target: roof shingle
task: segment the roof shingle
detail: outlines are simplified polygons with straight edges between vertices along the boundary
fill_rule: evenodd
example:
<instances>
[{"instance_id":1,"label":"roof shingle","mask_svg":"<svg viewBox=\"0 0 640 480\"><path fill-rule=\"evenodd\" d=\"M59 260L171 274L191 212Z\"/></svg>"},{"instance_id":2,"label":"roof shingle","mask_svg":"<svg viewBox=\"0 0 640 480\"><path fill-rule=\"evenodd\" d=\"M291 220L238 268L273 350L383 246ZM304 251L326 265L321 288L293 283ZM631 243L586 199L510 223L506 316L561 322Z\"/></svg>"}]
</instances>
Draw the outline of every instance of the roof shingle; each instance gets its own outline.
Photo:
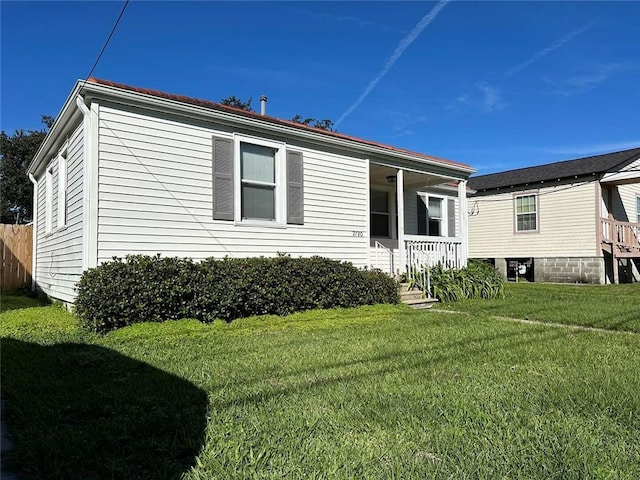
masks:
<instances>
[{"instance_id":1,"label":"roof shingle","mask_svg":"<svg viewBox=\"0 0 640 480\"><path fill-rule=\"evenodd\" d=\"M477 191L489 190L497 188L522 186L546 181L588 176L594 174L598 174L613 171L640 157L640 147L627 150L542 165L471 177L468 183L469 187Z\"/></svg>"},{"instance_id":2,"label":"roof shingle","mask_svg":"<svg viewBox=\"0 0 640 480\"><path fill-rule=\"evenodd\" d=\"M252 118L258 118L273 123L290 126L302 130L313 131L320 134L353 141L366 145L381 148L392 152L408 154L417 157L434 162L446 164L465 169L472 170L469 165L397 147L339 133L312 127L299 123L288 120L284 120L250 111L246 111L241 109L206 100L185 96L173 94L157 90L137 87L93 77L89 77L87 82L107 86L175 101L220 111L224 111Z\"/></svg>"}]
</instances>

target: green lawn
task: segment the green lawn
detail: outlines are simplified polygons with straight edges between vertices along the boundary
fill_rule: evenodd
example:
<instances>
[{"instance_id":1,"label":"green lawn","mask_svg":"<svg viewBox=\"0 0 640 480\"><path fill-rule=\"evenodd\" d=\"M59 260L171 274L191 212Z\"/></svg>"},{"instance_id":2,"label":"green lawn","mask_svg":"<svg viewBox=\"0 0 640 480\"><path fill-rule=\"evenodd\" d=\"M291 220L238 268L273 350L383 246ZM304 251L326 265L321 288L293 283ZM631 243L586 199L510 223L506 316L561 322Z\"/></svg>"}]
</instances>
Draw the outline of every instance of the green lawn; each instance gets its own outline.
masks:
<instances>
[{"instance_id":1,"label":"green lawn","mask_svg":"<svg viewBox=\"0 0 640 480\"><path fill-rule=\"evenodd\" d=\"M454 303L438 305L438 308L467 312L476 315L501 316L552 323L569 324L640 333L640 284L608 285L566 285L531 283L508 283L505 289L505 298L496 300L470 300Z\"/></svg>"},{"instance_id":2,"label":"green lawn","mask_svg":"<svg viewBox=\"0 0 640 480\"><path fill-rule=\"evenodd\" d=\"M294 478L377 479L409 478L640 479L640 375L640 335L508 322L480 315L412 311L402 306L379 306L345 310L315 311L282 318L266 317L206 325L191 320L134 326L99 337L79 331L73 317L60 308L53 306L5 311L0 316L2 344L2 391L17 444L16 458L24 478L169 478L208 479ZM601 302L617 302L604 294Z\"/></svg>"}]
</instances>

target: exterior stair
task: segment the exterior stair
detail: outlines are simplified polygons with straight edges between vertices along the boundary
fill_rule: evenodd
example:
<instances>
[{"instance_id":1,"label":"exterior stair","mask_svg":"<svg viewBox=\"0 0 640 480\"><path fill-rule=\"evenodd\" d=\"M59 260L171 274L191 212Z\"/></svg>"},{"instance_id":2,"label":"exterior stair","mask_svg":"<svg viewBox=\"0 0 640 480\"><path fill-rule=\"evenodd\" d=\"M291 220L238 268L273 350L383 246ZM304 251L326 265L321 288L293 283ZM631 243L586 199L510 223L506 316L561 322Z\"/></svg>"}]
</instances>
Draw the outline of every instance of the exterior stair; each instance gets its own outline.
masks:
<instances>
[{"instance_id":1,"label":"exterior stair","mask_svg":"<svg viewBox=\"0 0 640 480\"><path fill-rule=\"evenodd\" d=\"M434 303L438 302L437 298L423 297L422 291L415 289L409 289L409 285L406 283L402 283L400 286L400 298L401 302L406 304L415 309L426 309L431 308Z\"/></svg>"}]
</instances>

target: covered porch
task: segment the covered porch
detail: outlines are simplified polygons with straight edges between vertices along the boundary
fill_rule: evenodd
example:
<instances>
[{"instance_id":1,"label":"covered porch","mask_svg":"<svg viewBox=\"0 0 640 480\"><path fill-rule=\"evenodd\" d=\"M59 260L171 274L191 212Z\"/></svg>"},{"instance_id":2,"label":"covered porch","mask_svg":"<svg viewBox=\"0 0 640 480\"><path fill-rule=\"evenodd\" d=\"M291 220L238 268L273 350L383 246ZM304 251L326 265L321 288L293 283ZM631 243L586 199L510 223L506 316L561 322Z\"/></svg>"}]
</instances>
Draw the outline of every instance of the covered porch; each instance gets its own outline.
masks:
<instances>
[{"instance_id":1,"label":"covered porch","mask_svg":"<svg viewBox=\"0 0 640 480\"><path fill-rule=\"evenodd\" d=\"M640 183L640 174L636 167L605 174L599 183L600 195L597 233L600 246L610 264L611 279L614 284L620 283L621 272L636 278L640 276L639 268L640 262L640 192L637 188Z\"/></svg>"},{"instance_id":2,"label":"covered porch","mask_svg":"<svg viewBox=\"0 0 640 480\"><path fill-rule=\"evenodd\" d=\"M414 268L420 269L425 265L431 267L440 264L448 268L461 268L466 266L468 257L466 177L437 172L428 172L410 168L370 162L369 183L369 203L370 207L369 228L369 261L370 267L379 269L395 276L410 271Z\"/></svg>"}]
</instances>

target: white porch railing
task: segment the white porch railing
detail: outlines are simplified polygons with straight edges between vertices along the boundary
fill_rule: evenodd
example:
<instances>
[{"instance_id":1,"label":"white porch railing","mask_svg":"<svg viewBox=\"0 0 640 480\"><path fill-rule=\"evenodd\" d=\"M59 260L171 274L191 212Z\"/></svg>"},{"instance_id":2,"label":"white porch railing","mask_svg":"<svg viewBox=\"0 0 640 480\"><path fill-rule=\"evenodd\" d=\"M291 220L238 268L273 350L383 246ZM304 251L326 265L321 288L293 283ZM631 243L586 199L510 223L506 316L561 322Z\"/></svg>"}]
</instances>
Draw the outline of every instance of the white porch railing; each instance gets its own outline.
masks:
<instances>
[{"instance_id":1,"label":"white porch railing","mask_svg":"<svg viewBox=\"0 0 640 480\"><path fill-rule=\"evenodd\" d=\"M375 241L374 245L375 255L375 267L393 276L396 274L395 269L394 254L393 250L387 247L378 241Z\"/></svg>"},{"instance_id":2,"label":"white porch railing","mask_svg":"<svg viewBox=\"0 0 640 480\"><path fill-rule=\"evenodd\" d=\"M426 265L430 267L433 267L439 264L446 268L462 268L466 266L463 249L462 240L458 238L448 237L416 236L409 235L405 236L406 256L406 264L409 269L415 267L419 269Z\"/></svg>"}]
</instances>

